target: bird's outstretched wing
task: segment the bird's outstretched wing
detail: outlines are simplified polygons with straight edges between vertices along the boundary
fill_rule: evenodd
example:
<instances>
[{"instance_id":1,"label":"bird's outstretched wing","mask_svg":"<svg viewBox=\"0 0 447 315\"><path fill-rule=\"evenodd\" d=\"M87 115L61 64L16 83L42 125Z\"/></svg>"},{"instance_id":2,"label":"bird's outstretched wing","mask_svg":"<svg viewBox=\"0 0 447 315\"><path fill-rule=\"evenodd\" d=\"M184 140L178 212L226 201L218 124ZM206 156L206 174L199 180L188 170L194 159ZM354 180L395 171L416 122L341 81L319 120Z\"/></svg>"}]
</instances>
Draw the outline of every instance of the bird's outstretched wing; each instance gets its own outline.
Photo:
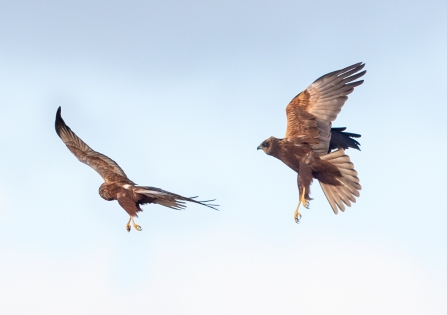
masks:
<instances>
[{"instance_id":1,"label":"bird's outstretched wing","mask_svg":"<svg viewBox=\"0 0 447 315\"><path fill-rule=\"evenodd\" d=\"M347 95L351 93L355 87L362 84L364 80L354 81L366 74L366 70L359 72L366 65L362 63L358 63L351 66L327 74L319 78L315 81L305 90L296 96L288 105L286 109L287 119L287 129L285 137L292 142L294 138L300 138L312 145L312 150L319 155L327 154L331 138L331 127L332 123L336 118L342 107L348 98Z\"/></svg>"},{"instance_id":2,"label":"bird's outstretched wing","mask_svg":"<svg viewBox=\"0 0 447 315\"><path fill-rule=\"evenodd\" d=\"M77 157L79 161L86 164L91 167L100 174L106 183L117 182L128 182L134 184L127 177L123 170L119 166L116 162L104 155L93 150L76 135L65 123L61 116L61 107L59 107L57 111L55 123L55 128L58 135L66 145L71 152Z\"/></svg>"},{"instance_id":3,"label":"bird's outstretched wing","mask_svg":"<svg viewBox=\"0 0 447 315\"><path fill-rule=\"evenodd\" d=\"M143 196L139 201L140 204L151 203L156 203L173 209L180 210L186 208L186 201L195 203L217 210L217 205L208 203L215 200L209 200L201 201L194 199L198 197L184 197L180 195L163 190L159 188L144 186L135 186L134 192Z\"/></svg>"}]
</instances>

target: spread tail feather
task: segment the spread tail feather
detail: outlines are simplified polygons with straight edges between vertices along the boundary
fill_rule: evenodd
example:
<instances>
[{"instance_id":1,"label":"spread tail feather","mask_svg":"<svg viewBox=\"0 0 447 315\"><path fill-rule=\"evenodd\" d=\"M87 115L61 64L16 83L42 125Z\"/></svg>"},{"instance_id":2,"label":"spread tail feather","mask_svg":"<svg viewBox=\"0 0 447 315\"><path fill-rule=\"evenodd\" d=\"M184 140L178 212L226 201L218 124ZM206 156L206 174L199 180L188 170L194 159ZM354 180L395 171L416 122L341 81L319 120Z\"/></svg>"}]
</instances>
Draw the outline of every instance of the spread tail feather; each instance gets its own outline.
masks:
<instances>
[{"instance_id":1,"label":"spread tail feather","mask_svg":"<svg viewBox=\"0 0 447 315\"><path fill-rule=\"evenodd\" d=\"M323 191L335 214L337 214L339 209L344 212L345 209L345 205L351 207L351 202L356 203L356 197L359 197L359 191L361 188L353 163L351 163L349 156L345 155L344 149L340 149L334 152L321 156L320 158L329 162L338 168L343 177L336 178L342 185L336 186L320 182Z\"/></svg>"}]
</instances>

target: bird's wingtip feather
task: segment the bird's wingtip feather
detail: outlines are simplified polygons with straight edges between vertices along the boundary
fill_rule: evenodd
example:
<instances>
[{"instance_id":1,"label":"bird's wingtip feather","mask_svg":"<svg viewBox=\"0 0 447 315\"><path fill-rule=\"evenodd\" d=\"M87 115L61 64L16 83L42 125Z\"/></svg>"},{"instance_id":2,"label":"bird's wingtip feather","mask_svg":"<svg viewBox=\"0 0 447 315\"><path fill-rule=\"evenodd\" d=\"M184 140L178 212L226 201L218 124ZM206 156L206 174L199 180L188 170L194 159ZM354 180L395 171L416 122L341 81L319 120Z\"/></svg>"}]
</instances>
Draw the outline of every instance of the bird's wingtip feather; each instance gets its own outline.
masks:
<instances>
[{"instance_id":1,"label":"bird's wingtip feather","mask_svg":"<svg viewBox=\"0 0 447 315\"><path fill-rule=\"evenodd\" d=\"M55 124L55 128L56 132L60 138L60 130L61 128L64 124L64 122L61 116L61 106L59 106L56 115Z\"/></svg>"}]
</instances>

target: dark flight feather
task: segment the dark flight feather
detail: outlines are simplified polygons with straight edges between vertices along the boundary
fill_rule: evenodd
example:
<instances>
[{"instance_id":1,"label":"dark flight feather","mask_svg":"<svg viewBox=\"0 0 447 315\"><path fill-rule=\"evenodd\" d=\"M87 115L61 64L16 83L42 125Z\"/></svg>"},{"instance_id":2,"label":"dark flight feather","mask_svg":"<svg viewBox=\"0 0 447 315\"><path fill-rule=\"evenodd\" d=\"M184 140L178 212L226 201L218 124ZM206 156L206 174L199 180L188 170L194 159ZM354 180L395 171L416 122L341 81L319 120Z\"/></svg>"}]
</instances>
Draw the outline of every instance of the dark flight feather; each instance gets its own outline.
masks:
<instances>
[{"instance_id":1,"label":"dark flight feather","mask_svg":"<svg viewBox=\"0 0 447 315\"><path fill-rule=\"evenodd\" d=\"M345 149L352 148L356 149L360 151L360 143L356 140L352 138L359 138L362 136L354 133L344 132L345 128L346 130L345 126L340 128L331 128L331 138L329 148L327 153L337 149Z\"/></svg>"}]
</instances>

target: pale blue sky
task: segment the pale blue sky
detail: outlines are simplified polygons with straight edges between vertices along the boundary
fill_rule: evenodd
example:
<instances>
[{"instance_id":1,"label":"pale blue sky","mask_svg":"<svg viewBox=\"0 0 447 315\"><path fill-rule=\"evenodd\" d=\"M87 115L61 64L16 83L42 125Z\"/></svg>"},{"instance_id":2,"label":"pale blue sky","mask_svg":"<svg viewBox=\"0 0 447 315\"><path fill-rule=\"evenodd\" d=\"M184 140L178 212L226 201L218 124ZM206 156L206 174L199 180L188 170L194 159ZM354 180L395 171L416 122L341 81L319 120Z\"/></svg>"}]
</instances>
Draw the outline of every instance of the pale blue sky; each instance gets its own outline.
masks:
<instances>
[{"instance_id":1,"label":"pale blue sky","mask_svg":"<svg viewBox=\"0 0 447 315\"><path fill-rule=\"evenodd\" d=\"M446 110L445 97L447 62L447 1L329 1L309 2L287 1L102 1L2 1L0 7L0 134L3 151L0 175L0 314L122 314L126 312L170 314L446 314L447 285L447 213L445 203ZM356 205L335 217L317 182L313 184L311 208L303 211L302 224L296 225L292 219L297 200L296 174L279 161L255 149L268 136L282 137L285 131L285 107L290 99L321 75L361 61L366 63L365 83L351 95L334 125L362 134L362 152L348 151L357 169L363 189ZM127 215L117 202L105 202L97 193L102 180L93 170L78 162L54 132L54 118L58 105L67 124L92 148L116 160L133 181L190 196L217 198L221 212L194 205L181 212L148 204L137 221L144 231L126 233Z\"/></svg>"}]
</instances>

